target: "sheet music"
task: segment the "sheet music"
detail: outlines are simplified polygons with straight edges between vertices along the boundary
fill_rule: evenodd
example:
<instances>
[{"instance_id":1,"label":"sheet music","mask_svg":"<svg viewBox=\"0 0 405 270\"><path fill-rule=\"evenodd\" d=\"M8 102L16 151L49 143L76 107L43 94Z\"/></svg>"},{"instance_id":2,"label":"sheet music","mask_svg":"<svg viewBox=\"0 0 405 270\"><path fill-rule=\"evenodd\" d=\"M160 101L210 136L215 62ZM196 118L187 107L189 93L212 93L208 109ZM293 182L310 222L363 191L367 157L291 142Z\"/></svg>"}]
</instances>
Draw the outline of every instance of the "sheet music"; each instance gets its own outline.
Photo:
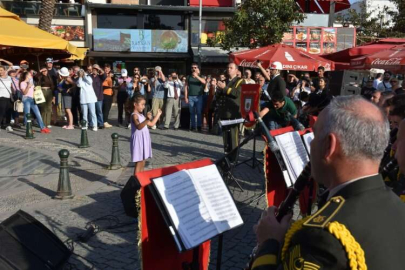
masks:
<instances>
[{"instance_id":1,"label":"sheet music","mask_svg":"<svg viewBox=\"0 0 405 270\"><path fill-rule=\"evenodd\" d=\"M198 191L196 190L189 174L186 170L182 170L173 174L154 179L153 182L164 203L174 226L179 233L184 244L187 249L196 246L218 234L217 228L211 218L207 208Z\"/></svg>"},{"instance_id":2,"label":"sheet music","mask_svg":"<svg viewBox=\"0 0 405 270\"><path fill-rule=\"evenodd\" d=\"M229 192L215 164L203 167L189 170L189 172L206 205L211 217L217 228L219 233L223 232L230 229L243 224L243 221Z\"/></svg>"},{"instance_id":3,"label":"sheet music","mask_svg":"<svg viewBox=\"0 0 405 270\"><path fill-rule=\"evenodd\" d=\"M314 135L312 131L311 133L307 133L302 136L305 146L309 155L310 155L310 147L311 143L314 138Z\"/></svg>"},{"instance_id":4,"label":"sheet music","mask_svg":"<svg viewBox=\"0 0 405 270\"><path fill-rule=\"evenodd\" d=\"M165 176L154 179L153 182L165 206L174 226L179 233L186 249L192 248L225 231L242 224L244 224L232 198L215 165L211 165L195 169L184 170Z\"/></svg>"},{"instance_id":5,"label":"sheet music","mask_svg":"<svg viewBox=\"0 0 405 270\"><path fill-rule=\"evenodd\" d=\"M287 170L291 179L293 185L309 160L309 157L307 153L298 131L294 132L290 132L280 135L276 136L275 138L280 148L280 151L287 166ZM291 184L286 181L287 186Z\"/></svg>"},{"instance_id":6,"label":"sheet music","mask_svg":"<svg viewBox=\"0 0 405 270\"><path fill-rule=\"evenodd\" d=\"M220 126L224 126L236 124L243 123L245 120L242 118L238 118L240 119L228 120L220 120L219 122Z\"/></svg>"}]
</instances>

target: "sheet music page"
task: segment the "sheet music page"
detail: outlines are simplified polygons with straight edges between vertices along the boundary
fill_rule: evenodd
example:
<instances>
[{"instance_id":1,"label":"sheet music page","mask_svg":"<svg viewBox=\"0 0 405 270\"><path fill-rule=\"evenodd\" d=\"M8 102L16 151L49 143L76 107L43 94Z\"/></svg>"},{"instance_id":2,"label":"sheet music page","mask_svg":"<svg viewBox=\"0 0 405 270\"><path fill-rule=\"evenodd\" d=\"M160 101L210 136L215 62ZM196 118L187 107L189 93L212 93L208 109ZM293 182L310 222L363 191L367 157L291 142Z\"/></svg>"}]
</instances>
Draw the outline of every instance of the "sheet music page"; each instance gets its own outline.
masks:
<instances>
[{"instance_id":1,"label":"sheet music page","mask_svg":"<svg viewBox=\"0 0 405 270\"><path fill-rule=\"evenodd\" d=\"M228 120L220 120L219 123L221 126L225 126L230 125L242 123L246 120L242 118L238 118L240 119Z\"/></svg>"},{"instance_id":2,"label":"sheet music page","mask_svg":"<svg viewBox=\"0 0 405 270\"><path fill-rule=\"evenodd\" d=\"M211 218L206 205L199 192L196 188L187 170L183 170L169 175L154 179L153 182L166 208L175 228L177 229L186 248L189 249L196 246L217 235L218 231L216 226Z\"/></svg>"},{"instance_id":3,"label":"sheet music page","mask_svg":"<svg viewBox=\"0 0 405 270\"><path fill-rule=\"evenodd\" d=\"M314 134L312 131L311 133L307 133L302 136L305 146L309 155L310 155L310 147L311 143L314 138Z\"/></svg>"},{"instance_id":4,"label":"sheet music page","mask_svg":"<svg viewBox=\"0 0 405 270\"><path fill-rule=\"evenodd\" d=\"M309 160L309 157L307 153L298 131L293 132L289 132L275 137L278 144L283 157L287 165L287 169L290 175L292 182L294 183L302 171Z\"/></svg>"},{"instance_id":5,"label":"sheet music page","mask_svg":"<svg viewBox=\"0 0 405 270\"><path fill-rule=\"evenodd\" d=\"M215 164L203 167L189 170L191 176L204 201L211 216L212 220L217 228L219 233L223 232L240 225L244 223L229 192Z\"/></svg>"}]
</instances>

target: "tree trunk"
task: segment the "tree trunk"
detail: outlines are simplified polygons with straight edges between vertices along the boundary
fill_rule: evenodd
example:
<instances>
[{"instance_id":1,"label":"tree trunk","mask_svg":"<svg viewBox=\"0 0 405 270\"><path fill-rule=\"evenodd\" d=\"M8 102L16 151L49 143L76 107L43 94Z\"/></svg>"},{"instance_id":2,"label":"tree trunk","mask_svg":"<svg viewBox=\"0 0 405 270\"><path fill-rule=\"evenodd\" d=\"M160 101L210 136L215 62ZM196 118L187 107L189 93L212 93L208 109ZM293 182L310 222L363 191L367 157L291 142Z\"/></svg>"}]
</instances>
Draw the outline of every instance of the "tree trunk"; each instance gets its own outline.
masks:
<instances>
[{"instance_id":1,"label":"tree trunk","mask_svg":"<svg viewBox=\"0 0 405 270\"><path fill-rule=\"evenodd\" d=\"M42 7L40 11L39 18L39 23L38 28L48 32L51 32L51 26L54 13L55 5L55 0L42 0Z\"/></svg>"}]
</instances>

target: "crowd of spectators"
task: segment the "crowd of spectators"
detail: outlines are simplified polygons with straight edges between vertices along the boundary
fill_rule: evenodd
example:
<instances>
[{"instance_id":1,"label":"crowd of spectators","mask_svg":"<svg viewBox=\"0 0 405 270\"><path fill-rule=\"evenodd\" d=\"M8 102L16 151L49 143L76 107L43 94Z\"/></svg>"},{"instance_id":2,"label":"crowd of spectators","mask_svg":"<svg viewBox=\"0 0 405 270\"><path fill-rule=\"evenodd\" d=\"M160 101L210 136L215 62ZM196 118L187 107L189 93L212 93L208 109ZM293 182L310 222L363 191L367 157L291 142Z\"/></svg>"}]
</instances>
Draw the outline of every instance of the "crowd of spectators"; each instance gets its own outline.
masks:
<instances>
[{"instance_id":1,"label":"crowd of spectators","mask_svg":"<svg viewBox=\"0 0 405 270\"><path fill-rule=\"evenodd\" d=\"M145 97L146 103L143 115L151 112L154 117L160 109L163 112L156 124L150 128L168 129L172 126L174 130L182 128L201 133L204 125L212 133L218 134L218 113L215 94L217 90L226 87L229 81L227 73L203 75L196 63L191 64L188 77L173 71L169 74L164 74L162 67L158 66L143 73L139 67L135 67L132 72L122 69L120 74L113 74L110 64L105 64L102 68L96 64L85 67L78 66L55 68L53 58L48 58L44 66L37 72L29 67L29 62L22 60L18 68L8 61L0 59L0 122L7 131L22 127L14 101L21 100L24 106L24 124L26 114L31 112L41 133L50 133L53 125L61 125L64 129L69 130L81 127L81 120L85 120L88 128L94 131L112 127L112 122L120 127L130 128L130 109L131 99L137 94ZM295 73L282 71L282 63L274 62L267 70L258 62L258 70L244 69L236 74L243 79L243 84L259 84L261 89L260 102L261 115L271 130L292 124L296 130L308 125L308 115L318 115L321 110L328 105L332 97L329 87L329 80L324 68L319 67L314 77L309 72ZM392 96L404 93L404 81L400 86L400 81L388 71L365 81L360 93L367 99L385 108L388 101ZM36 104L34 94L35 87L40 87L46 102ZM110 120L109 113L114 102L118 106L118 120Z\"/></svg>"}]
</instances>

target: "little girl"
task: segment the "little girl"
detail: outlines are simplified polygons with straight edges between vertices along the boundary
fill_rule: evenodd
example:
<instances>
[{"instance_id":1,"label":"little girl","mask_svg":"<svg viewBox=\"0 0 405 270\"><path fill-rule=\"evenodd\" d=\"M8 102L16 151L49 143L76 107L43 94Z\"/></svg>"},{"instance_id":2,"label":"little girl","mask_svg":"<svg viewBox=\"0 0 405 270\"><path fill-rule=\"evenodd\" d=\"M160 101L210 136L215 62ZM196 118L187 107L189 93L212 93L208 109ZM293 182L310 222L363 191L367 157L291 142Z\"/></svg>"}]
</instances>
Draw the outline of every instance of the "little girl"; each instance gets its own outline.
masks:
<instances>
[{"instance_id":1,"label":"little girl","mask_svg":"<svg viewBox=\"0 0 405 270\"><path fill-rule=\"evenodd\" d=\"M135 162L135 173L144 171L145 160L152 157L152 147L150 135L149 130L147 126L151 127L155 125L159 118L162 112L159 108L157 115L154 116L152 121L152 113L150 112L147 113L147 119L142 113L145 107L146 101L144 96L137 94L132 98L133 112L131 115L131 129L132 133L130 142L131 146L131 156L132 162Z\"/></svg>"}]
</instances>

